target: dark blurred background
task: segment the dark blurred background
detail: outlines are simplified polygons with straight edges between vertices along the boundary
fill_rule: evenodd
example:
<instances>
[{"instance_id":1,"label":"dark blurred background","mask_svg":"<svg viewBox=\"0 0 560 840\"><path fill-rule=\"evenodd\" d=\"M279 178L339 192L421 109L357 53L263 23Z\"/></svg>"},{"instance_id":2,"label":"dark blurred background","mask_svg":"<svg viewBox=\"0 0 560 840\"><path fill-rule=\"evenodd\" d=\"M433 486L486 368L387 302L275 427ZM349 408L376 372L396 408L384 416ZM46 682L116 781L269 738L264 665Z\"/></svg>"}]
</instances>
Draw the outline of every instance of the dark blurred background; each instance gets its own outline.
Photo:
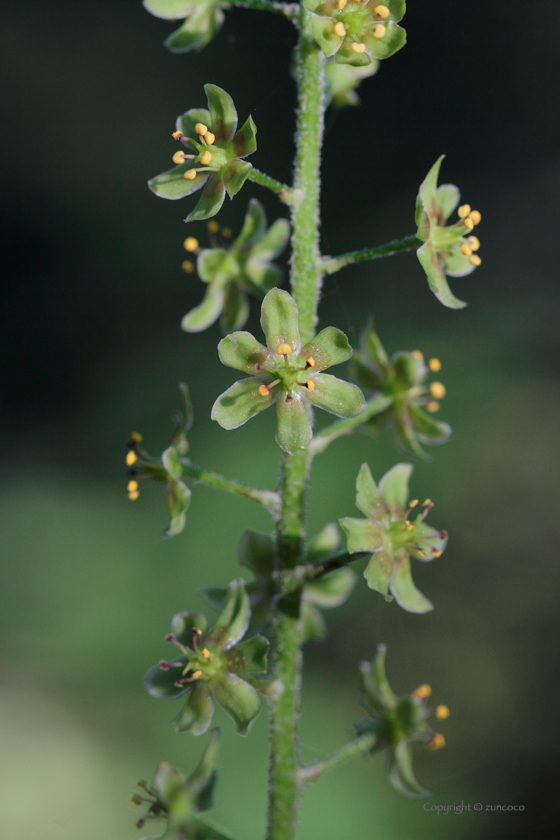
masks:
<instances>
[{"instance_id":1,"label":"dark blurred background","mask_svg":"<svg viewBox=\"0 0 560 840\"><path fill-rule=\"evenodd\" d=\"M263 14L233 9L217 39L200 55L173 56L161 46L172 25L148 15L137 0L2 0L0 26L4 129L1 135L4 345L1 369L2 629L0 834L13 840L133 839L135 814L127 803L134 784L164 759L191 770L205 740L174 735L170 723L178 708L145 695L141 675L167 651L163 639L174 611L201 607L196 591L204 584L224 584L239 574L234 549L243 528L268 529L267 516L240 500L196 488L185 532L169 542L157 537L167 518L161 489L150 486L133 505L125 496L124 443L132 428L142 432L147 449L158 454L167 442L180 379L190 382L196 414L191 453L196 463L273 488L278 465L271 411L230 434L209 421L210 404L234 378L216 359L217 327L195 337L179 331L180 317L202 297L202 283L182 273L184 219L193 201L161 202L146 189L146 179L167 168L175 147L170 136L177 113L205 105L203 83L217 83L232 93L242 120L251 112L260 130L254 164L282 181L290 178L294 124L294 85L287 72L295 36L288 22ZM418 186L438 155L446 153L441 179L459 184L464 200L481 211L482 267L469 277L450 281L454 292L470 306L457 313L436 302L414 254L352 268L326 280L321 324L334 323L355 340L369 312L389 350L418 348L441 359L448 393L440 415L455 428L451 441L414 470L412 493L436 500L431 522L451 532L445 557L430 565L415 564L414 578L437 608L420 618L385 602L362 583L346 607L329 616L330 640L307 648L302 721L303 759L315 759L341 744L358 716L357 664L387 642L389 679L399 693L428 681L453 713L443 726L448 748L432 755L419 747L415 759L417 776L436 792L429 804L471 803L471 812L438 817L390 789L379 758L343 768L308 789L302 810L300 840L415 838L547 838L558 837L558 498L558 193L560 186L560 4L556 1L410 0L405 22L409 44L359 89L363 108L328 113L323 172L323 251L330 254L414 233L414 202ZM245 840L261 838L265 821L267 732L264 712L247 739L239 739L220 710L215 717L224 730L224 758L215 817ZM376 478L401 457L385 434L377 442L360 436L337 443L315 463L309 510L310 533L354 510L354 481L360 464L367 459ZM287 209L250 182L231 205L228 198L218 220L238 232L250 196L262 200L272 220ZM487 812L486 805L524 805L523 813ZM205 224L187 228L206 245ZM255 306L249 328L259 330Z\"/></svg>"}]
</instances>

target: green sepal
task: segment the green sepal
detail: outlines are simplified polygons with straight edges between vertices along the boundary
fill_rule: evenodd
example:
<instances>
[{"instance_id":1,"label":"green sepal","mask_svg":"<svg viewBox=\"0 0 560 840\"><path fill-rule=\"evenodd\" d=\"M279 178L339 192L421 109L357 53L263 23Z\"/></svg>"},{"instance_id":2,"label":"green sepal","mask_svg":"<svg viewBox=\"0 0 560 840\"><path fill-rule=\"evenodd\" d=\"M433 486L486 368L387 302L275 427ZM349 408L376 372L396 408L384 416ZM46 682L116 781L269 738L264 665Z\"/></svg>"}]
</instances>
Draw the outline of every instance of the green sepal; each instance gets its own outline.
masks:
<instances>
[{"instance_id":1,"label":"green sepal","mask_svg":"<svg viewBox=\"0 0 560 840\"><path fill-rule=\"evenodd\" d=\"M229 593L224 609L211 631L207 637L207 643L214 645L221 650L227 650L240 641L247 630L249 623L251 611L244 581L236 578L228 587Z\"/></svg>"},{"instance_id":2,"label":"green sepal","mask_svg":"<svg viewBox=\"0 0 560 840\"><path fill-rule=\"evenodd\" d=\"M371 715L381 714L387 709L392 709L396 707L398 698L392 690L387 679L385 669L386 645L379 645L375 656L371 662L362 662L360 666L361 682L361 704Z\"/></svg>"},{"instance_id":3,"label":"green sepal","mask_svg":"<svg viewBox=\"0 0 560 840\"><path fill-rule=\"evenodd\" d=\"M206 84L204 88L207 96L210 115L210 129L215 136L215 145L222 147L229 145L235 133L237 126L237 113L231 96L224 89L212 84Z\"/></svg>"},{"instance_id":4,"label":"green sepal","mask_svg":"<svg viewBox=\"0 0 560 840\"><path fill-rule=\"evenodd\" d=\"M458 205L460 200L460 191L454 184L442 184L437 189L435 196L436 203L439 208L442 218L446 222Z\"/></svg>"},{"instance_id":5,"label":"green sepal","mask_svg":"<svg viewBox=\"0 0 560 840\"><path fill-rule=\"evenodd\" d=\"M408 409L414 432L421 442L429 444L442 444L448 441L452 432L451 428L447 423L436 420L418 407L413 405L409 405Z\"/></svg>"},{"instance_id":6,"label":"green sepal","mask_svg":"<svg viewBox=\"0 0 560 840\"><path fill-rule=\"evenodd\" d=\"M228 666L228 670L237 674L258 674L266 672L267 668L267 658L270 645L267 639L260 635L257 635L249 639L241 642L228 650L225 657Z\"/></svg>"},{"instance_id":7,"label":"green sepal","mask_svg":"<svg viewBox=\"0 0 560 840\"><path fill-rule=\"evenodd\" d=\"M192 168L192 161L187 161L163 173L148 181L148 185L151 191L158 196L171 200L175 200L180 199L200 189L208 180L209 172L198 172L195 178L190 181L185 179L183 175L188 169Z\"/></svg>"},{"instance_id":8,"label":"green sepal","mask_svg":"<svg viewBox=\"0 0 560 840\"><path fill-rule=\"evenodd\" d=\"M426 177L420 186L416 211L416 223L419 227L417 235L420 238L426 240L429 235L431 219L437 217L439 208L436 200L437 184L442 161L446 155L441 155L429 171ZM423 213L427 213L427 218L423 219Z\"/></svg>"},{"instance_id":9,"label":"green sepal","mask_svg":"<svg viewBox=\"0 0 560 840\"><path fill-rule=\"evenodd\" d=\"M368 519L360 519L348 517L344 517L338 520L340 524L347 536L347 549L349 553L366 552L371 552L376 551L383 547L384 543L383 526L377 522L373 522Z\"/></svg>"},{"instance_id":10,"label":"green sepal","mask_svg":"<svg viewBox=\"0 0 560 840\"><path fill-rule=\"evenodd\" d=\"M176 451L176 457L186 455L188 451L189 447L187 435L194 422L194 413L191 400L189 387L186 383L182 382L178 386L181 394L182 402L182 408L173 414L173 421L175 425L175 429L172 438L172 442ZM181 469L181 473L177 474L182 476L182 468L182 464L177 464Z\"/></svg>"},{"instance_id":11,"label":"green sepal","mask_svg":"<svg viewBox=\"0 0 560 840\"><path fill-rule=\"evenodd\" d=\"M394 566L393 577L390 585L390 589L397 602L402 608L411 613L422 614L433 610L433 605L416 587L412 579L409 557L407 553L403 553Z\"/></svg>"},{"instance_id":12,"label":"green sepal","mask_svg":"<svg viewBox=\"0 0 560 840\"><path fill-rule=\"evenodd\" d=\"M144 678L144 684L147 691L151 696L157 699L175 699L187 693L190 687L188 684L181 687L173 685L181 676L182 669L178 667L172 667L167 670L161 669L159 664L149 669ZM170 661L182 663L183 667L187 664L187 659L183 656Z\"/></svg>"},{"instance_id":13,"label":"green sepal","mask_svg":"<svg viewBox=\"0 0 560 840\"><path fill-rule=\"evenodd\" d=\"M283 251L289 239L290 231L290 225L287 219L278 218L270 227L254 244L251 251L250 262L255 262L268 261L273 259Z\"/></svg>"},{"instance_id":14,"label":"green sepal","mask_svg":"<svg viewBox=\"0 0 560 840\"><path fill-rule=\"evenodd\" d=\"M335 523L328 523L310 542L307 551L307 558L309 562L319 562L327 558L339 550L341 542L339 529Z\"/></svg>"},{"instance_id":15,"label":"green sepal","mask_svg":"<svg viewBox=\"0 0 560 840\"><path fill-rule=\"evenodd\" d=\"M229 430L238 428L256 414L267 408L275 402L277 395L273 390L265 396L261 395L258 390L259 385L271 380L270 375L262 377L253 377L237 381L216 400L212 408L211 419L217 421L222 428Z\"/></svg>"},{"instance_id":16,"label":"green sepal","mask_svg":"<svg viewBox=\"0 0 560 840\"><path fill-rule=\"evenodd\" d=\"M244 124L233 136L232 143L236 158L242 158L254 153L257 148L256 136L257 132L257 128L251 116L249 116Z\"/></svg>"},{"instance_id":17,"label":"green sepal","mask_svg":"<svg viewBox=\"0 0 560 840\"><path fill-rule=\"evenodd\" d=\"M224 609L228 594L228 589L225 587L204 587L198 590L198 594L204 602L206 604L213 610L220 612Z\"/></svg>"},{"instance_id":18,"label":"green sepal","mask_svg":"<svg viewBox=\"0 0 560 840\"><path fill-rule=\"evenodd\" d=\"M154 778L154 787L158 794L159 798L168 808L181 790L186 781L184 775L179 771L166 763L161 763L157 769Z\"/></svg>"},{"instance_id":19,"label":"green sepal","mask_svg":"<svg viewBox=\"0 0 560 840\"><path fill-rule=\"evenodd\" d=\"M219 728L214 728L210 733L207 745L199 763L187 780L187 785L195 803L196 811L202 811L209 810L213 804L213 792L217 776L217 771L219 747L219 742L221 735Z\"/></svg>"},{"instance_id":20,"label":"green sepal","mask_svg":"<svg viewBox=\"0 0 560 840\"><path fill-rule=\"evenodd\" d=\"M358 54L352 50L352 41L347 38L343 38L339 48L335 55L335 62L338 64L344 64L356 67L369 66L372 62L372 58L371 58L368 50L360 54Z\"/></svg>"},{"instance_id":21,"label":"green sepal","mask_svg":"<svg viewBox=\"0 0 560 840\"><path fill-rule=\"evenodd\" d=\"M312 30L313 36L327 57L333 56L339 49L342 43L343 39L334 32L335 23L331 18L313 17L312 22Z\"/></svg>"},{"instance_id":22,"label":"green sepal","mask_svg":"<svg viewBox=\"0 0 560 840\"><path fill-rule=\"evenodd\" d=\"M207 180L201 195L197 204L193 211L185 218L185 222L208 219L217 214L221 208L225 197L225 187L222 177L216 173L211 173ZM196 180L191 183L196 183Z\"/></svg>"},{"instance_id":23,"label":"green sepal","mask_svg":"<svg viewBox=\"0 0 560 840\"><path fill-rule=\"evenodd\" d=\"M367 326L361 340L363 351L374 364L379 368L381 372L385 371L389 365L389 358L385 349L379 337L370 322Z\"/></svg>"},{"instance_id":24,"label":"green sepal","mask_svg":"<svg viewBox=\"0 0 560 840\"><path fill-rule=\"evenodd\" d=\"M247 734L261 709L261 699L258 693L251 685L234 674L226 674L214 688L215 699L234 720L238 734L243 735Z\"/></svg>"},{"instance_id":25,"label":"green sepal","mask_svg":"<svg viewBox=\"0 0 560 840\"><path fill-rule=\"evenodd\" d=\"M403 739L397 745L392 752L389 770L389 777L393 787L401 793L408 797L417 798L423 798L431 795L431 791L423 788L417 781L414 775L412 767L412 761L411 748L407 741Z\"/></svg>"},{"instance_id":26,"label":"green sepal","mask_svg":"<svg viewBox=\"0 0 560 840\"><path fill-rule=\"evenodd\" d=\"M391 57L405 45L407 40L406 31L393 20L388 19L384 23L386 28L386 32L383 38L376 38L373 34L372 30L367 31L362 37L367 49L367 52L371 58L375 58L381 60Z\"/></svg>"},{"instance_id":27,"label":"green sepal","mask_svg":"<svg viewBox=\"0 0 560 840\"><path fill-rule=\"evenodd\" d=\"M361 103L355 89L364 79L375 74L379 68L379 62L375 60L365 67L355 67L345 64L338 64L332 57L327 60L325 67L326 91L326 105L338 108L357 106Z\"/></svg>"},{"instance_id":28,"label":"green sepal","mask_svg":"<svg viewBox=\"0 0 560 840\"><path fill-rule=\"evenodd\" d=\"M242 535L238 543L237 550L238 559L240 564L248 568L257 576L266 576L271 575L274 570L275 552L275 544L273 538L268 535L247 530Z\"/></svg>"},{"instance_id":29,"label":"green sepal","mask_svg":"<svg viewBox=\"0 0 560 840\"><path fill-rule=\"evenodd\" d=\"M142 4L146 10L156 17L169 20L176 20L186 17L193 9L196 5L197 0L143 0Z\"/></svg>"},{"instance_id":30,"label":"green sepal","mask_svg":"<svg viewBox=\"0 0 560 840\"><path fill-rule=\"evenodd\" d=\"M298 391L291 394L283 392L277 400L277 425L276 440L279 446L290 455L301 449L305 449L311 440L312 434L312 427L307 406Z\"/></svg>"},{"instance_id":31,"label":"green sepal","mask_svg":"<svg viewBox=\"0 0 560 840\"><path fill-rule=\"evenodd\" d=\"M210 112L206 109L195 108L189 110L177 118L176 123L176 130L181 131L184 136L193 140L198 140L198 136L195 131L195 127L199 122L209 127L210 121ZM186 141L180 141L192 152L194 151Z\"/></svg>"},{"instance_id":32,"label":"green sepal","mask_svg":"<svg viewBox=\"0 0 560 840\"><path fill-rule=\"evenodd\" d=\"M176 54L183 54L195 49L199 51L213 39L223 24L225 17L223 12L217 5L196 8L180 28L176 30L164 41L164 45L172 52Z\"/></svg>"},{"instance_id":33,"label":"green sepal","mask_svg":"<svg viewBox=\"0 0 560 840\"><path fill-rule=\"evenodd\" d=\"M407 390L419 384L426 375L426 365L422 360L417 358L411 353L402 351L396 353L392 358L392 362L397 379L403 390Z\"/></svg>"},{"instance_id":34,"label":"green sepal","mask_svg":"<svg viewBox=\"0 0 560 840\"><path fill-rule=\"evenodd\" d=\"M360 415L367 408L367 404L361 391L357 386L337 378L329 374L320 373L312 377L315 388L306 391L307 399L312 403L331 413L341 417L354 417Z\"/></svg>"},{"instance_id":35,"label":"green sepal","mask_svg":"<svg viewBox=\"0 0 560 840\"><path fill-rule=\"evenodd\" d=\"M412 464L400 463L391 468L382 478L379 483L379 490L390 509L400 517L404 515L409 492L409 481L413 468Z\"/></svg>"},{"instance_id":36,"label":"green sepal","mask_svg":"<svg viewBox=\"0 0 560 840\"><path fill-rule=\"evenodd\" d=\"M306 584L304 592L304 600L318 607L329 609L338 607L345 603L351 595L357 583L357 576L348 566L335 570L310 583Z\"/></svg>"},{"instance_id":37,"label":"green sepal","mask_svg":"<svg viewBox=\"0 0 560 840\"><path fill-rule=\"evenodd\" d=\"M192 496L192 492L181 480L169 480L167 486L167 500L170 517L170 522L167 528L162 531L162 538L168 538L177 535L183 531L186 521L186 513L190 505ZM174 446L163 452L162 458L163 462L167 468L166 458L168 459L171 451L176 451Z\"/></svg>"},{"instance_id":38,"label":"green sepal","mask_svg":"<svg viewBox=\"0 0 560 840\"><path fill-rule=\"evenodd\" d=\"M416 542L420 549L426 552L425 557L414 552L414 556L421 560L427 562L433 559L432 550L444 552L447 544L447 534L441 532L424 522L420 521L415 524L415 536Z\"/></svg>"},{"instance_id":39,"label":"green sepal","mask_svg":"<svg viewBox=\"0 0 560 840\"><path fill-rule=\"evenodd\" d=\"M246 161L238 159L233 159L223 171L223 182L230 198L233 198L240 190L249 176L252 169L252 164Z\"/></svg>"},{"instance_id":40,"label":"green sepal","mask_svg":"<svg viewBox=\"0 0 560 840\"><path fill-rule=\"evenodd\" d=\"M197 271L201 280L207 283L210 283L215 280L229 258L227 250L223 248L202 249L197 259Z\"/></svg>"},{"instance_id":41,"label":"green sepal","mask_svg":"<svg viewBox=\"0 0 560 840\"><path fill-rule=\"evenodd\" d=\"M203 633L207 630L207 620L204 614L192 612L181 612L174 615L171 625L171 631L179 643L190 648L193 643L193 634L196 629Z\"/></svg>"},{"instance_id":42,"label":"green sepal","mask_svg":"<svg viewBox=\"0 0 560 840\"><path fill-rule=\"evenodd\" d=\"M325 369L343 362L349 359L352 355L352 349L345 334L340 330L334 327L327 327L321 331L318 335L304 346L300 352L300 356L306 359L310 357L314 359L315 364L312 368L312 372L319 372Z\"/></svg>"},{"instance_id":43,"label":"green sepal","mask_svg":"<svg viewBox=\"0 0 560 840\"><path fill-rule=\"evenodd\" d=\"M449 288L442 263L432 243L428 241L418 249L417 254L419 260L427 276L430 288L441 303L449 308L456 309L464 308L467 304L454 296Z\"/></svg>"},{"instance_id":44,"label":"green sepal","mask_svg":"<svg viewBox=\"0 0 560 840\"><path fill-rule=\"evenodd\" d=\"M356 480L356 505L361 512L370 520L378 520L388 513L387 505L380 492L373 478L368 464L364 463L361 467Z\"/></svg>"},{"instance_id":45,"label":"green sepal","mask_svg":"<svg viewBox=\"0 0 560 840\"><path fill-rule=\"evenodd\" d=\"M220 341L218 347L220 361L226 366L255 375L270 358L270 354L267 348L259 342L248 331L237 331L227 336Z\"/></svg>"},{"instance_id":46,"label":"green sepal","mask_svg":"<svg viewBox=\"0 0 560 840\"><path fill-rule=\"evenodd\" d=\"M192 686L183 709L173 722L176 732L189 732L194 735L203 735L208 729L212 720L214 709L214 701L209 688L205 682L201 681L195 681Z\"/></svg>"},{"instance_id":47,"label":"green sepal","mask_svg":"<svg viewBox=\"0 0 560 840\"><path fill-rule=\"evenodd\" d=\"M259 258L251 258L245 264L244 268L246 277L244 279L245 285L255 294L264 295L273 288L278 286L282 279L282 271L278 266L269 264L260 260Z\"/></svg>"},{"instance_id":48,"label":"green sepal","mask_svg":"<svg viewBox=\"0 0 560 840\"><path fill-rule=\"evenodd\" d=\"M445 273L450 276L455 277L464 277L470 275L477 267L470 263L470 258L462 253L459 246L452 250L441 255Z\"/></svg>"},{"instance_id":49,"label":"green sepal","mask_svg":"<svg viewBox=\"0 0 560 840\"><path fill-rule=\"evenodd\" d=\"M263 301L261 311L261 326L266 338L267 345L274 354L279 345L288 343L292 348L292 353L298 353L301 346L298 325L298 312L296 302L288 292L275 288L268 292Z\"/></svg>"},{"instance_id":50,"label":"green sepal","mask_svg":"<svg viewBox=\"0 0 560 840\"><path fill-rule=\"evenodd\" d=\"M231 282L226 285L222 312L220 318L220 326L223 333L229 333L234 330L238 330L245 325L250 313L249 303L246 295L241 289L240 284Z\"/></svg>"},{"instance_id":51,"label":"green sepal","mask_svg":"<svg viewBox=\"0 0 560 840\"><path fill-rule=\"evenodd\" d=\"M394 563L392 554L388 551L383 549L372 555L364 571L364 576L367 582L369 588L380 593L388 600L392 600L389 589L393 573L393 569Z\"/></svg>"},{"instance_id":52,"label":"green sepal","mask_svg":"<svg viewBox=\"0 0 560 840\"><path fill-rule=\"evenodd\" d=\"M245 247L251 246L259 240L265 235L267 221L264 209L260 203L255 199L251 197L248 207L241 232L232 244L231 250L237 254Z\"/></svg>"},{"instance_id":53,"label":"green sepal","mask_svg":"<svg viewBox=\"0 0 560 840\"><path fill-rule=\"evenodd\" d=\"M300 616L302 631L302 643L306 643L310 641L322 641L328 636L328 630L326 622L319 609L312 604L304 600L301 605Z\"/></svg>"},{"instance_id":54,"label":"green sepal","mask_svg":"<svg viewBox=\"0 0 560 840\"><path fill-rule=\"evenodd\" d=\"M181 322L181 328L185 331L194 333L199 332L205 329L216 321L222 311L224 303L225 291L224 286L214 282L209 284L202 301L199 305L188 312L183 318Z\"/></svg>"}]
</instances>

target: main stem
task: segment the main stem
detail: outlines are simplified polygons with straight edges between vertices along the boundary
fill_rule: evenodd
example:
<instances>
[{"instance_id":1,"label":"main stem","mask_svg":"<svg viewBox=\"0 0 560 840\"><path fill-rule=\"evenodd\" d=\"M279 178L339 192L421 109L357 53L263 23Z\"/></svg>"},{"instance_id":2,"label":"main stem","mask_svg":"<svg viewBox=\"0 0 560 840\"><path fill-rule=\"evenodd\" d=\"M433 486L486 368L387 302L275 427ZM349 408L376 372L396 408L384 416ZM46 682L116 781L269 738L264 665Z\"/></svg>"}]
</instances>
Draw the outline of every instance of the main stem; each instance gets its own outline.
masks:
<instances>
[{"instance_id":1,"label":"main stem","mask_svg":"<svg viewBox=\"0 0 560 840\"><path fill-rule=\"evenodd\" d=\"M300 191L301 199L292 209L292 233L291 289L299 309L299 325L302 344L314 336L321 283L321 274L318 225L319 221L320 162L324 120L324 57L310 33L310 14L302 4L300 18L300 35L297 49L298 113L297 120L294 189ZM271 693L271 753L268 840L293 840L296 833L300 785L299 779L298 728L301 674L301 624L299 618L299 594L279 601L277 622L275 665L276 690ZM279 568L292 568L300 563L304 554L305 524L305 499L308 481L308 457L305 450L291 456L283 455L280 480L281 512L277 527Z\"/></svg>"}]
</instances>

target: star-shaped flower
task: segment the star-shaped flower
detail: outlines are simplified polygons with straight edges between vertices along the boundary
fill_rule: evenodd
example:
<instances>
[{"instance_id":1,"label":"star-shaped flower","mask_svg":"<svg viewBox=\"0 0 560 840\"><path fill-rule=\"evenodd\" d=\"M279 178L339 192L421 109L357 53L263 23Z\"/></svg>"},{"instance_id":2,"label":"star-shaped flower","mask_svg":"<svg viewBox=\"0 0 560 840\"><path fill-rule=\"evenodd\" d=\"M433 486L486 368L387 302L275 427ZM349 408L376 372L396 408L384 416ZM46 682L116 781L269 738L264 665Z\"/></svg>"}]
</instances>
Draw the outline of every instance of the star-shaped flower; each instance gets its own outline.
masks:
<instances>
[{"instance_id":1,"label":"star-shaped flower","mask_svg":"<svg viewBox=\"0 0 560 840\"><path fill-rule=\"evenodd\" d=\"M188 216L186 221L207 219L217 214L223 204L226 189L231 199L240 190L250 173L253 165L241 159L256 151L256 127L251 117L237 131L237 113L232 99L222 88L208 83L205 87L209 110L191 109L177 119L177 129L173 135L189 152L176 152L172 159L178 166L148 181L149 188L158 196L173 200L180 199L204 187L196 207Z\"/></svg>"},{"instance_id":2,"label":"star-shaped flower","mask_svg":"<svg viewBox=\"0 0 560 840\"><path fill-rule=\"evenodd\" d=\"M375 59L386 59L404 46L406 42L406 31L397 25L404 15L406 8L405 0L387 0L383 3L373 0L304 0L305 7L313 13L312 32L317 42L327 56L336 56L336 62L356 66L368 65Z\"/></svg>"},{"instance_id":3,"label":"star-shaped flower","mask_svg":"<svg viewBox=\"0 0 560 840\"><path fill-rule=\"evenodd\" d=\"M155 698L174 699L187 694L186 706L174 721L176 732L190 731L194 735L203 734L210 726L214 709L214 700L234 719L238 734L247 734L261 708L261 698L255 688L239 675L257 675L266 672L269 643L264 637L258 635L241 642L249 625L251 610L243 579L237 579L230 584L224 609L212 630L207 632L207 619L201 614L186 612L175 615L171 625L172 632L165 638L179 648L181 656L171 662L163 661L146 673L145 684L148 691Z\"/></svg>"},{"instance_id":4,"label":"star-shaped flower","mask_svg":"<svg viewBox=\"0 0 560 840\"><path fill-rule=\"evenodd\" d=\"M165 40L165 45L172 53L185 53L195 50L199 51L204 48L220 29L224 21L224 14L217 0L143 0L144 7L154 16L168 20L174 20L185 19L184 23Z\"/></svg>"},{"instance_id":5,"label":"star-shaped flower","mask_svg":"<svg viewBox=\"0 0 560 840\"><path fill-rule=\"evenodd\" d=\"M241 233L228 247L218 247L202 250L198 253L197 266L199 276L208 286L202 303L184 316L181 327L188 332L197 332L209 327L220 315L220 326L225 333L242 328L249 315L248 292L262 298L270 289L278 285L281 277L281 269L272 264L272 260L282 252L288 240L290 227L286 219L278 219L268 230L265 211L257 200L251 199Z\"/></svg>"},{"instance_id":6,"label":"star-shaped flower","mask_svg":"<svg viewBox=\"0 0 560 840\"><path fill-rule=\"evenodd\" d=\"M267 293L262 305L261 324L268 346L259 343L249 332L236 332L223 339L218 348L221 361L228 366L253 375L249 378L238 381L217 399L212 410L212 416L224 429L233 429L242 425L256 414L276 403L278 420L276 440L283 450L290 454L308 445L312 435L311 404L342 417L355 417L365 410L366 404L359 387L321 372L350 358L352 350L344 333L333 327L325 328L302 348L299 334L297 305L289 293L278 288Z\"/></svg>"},{"instance_id":7,"label":"star-shaped flower","mask_svg":"<svg viewBox=\"0 0 560 840\"><path fill-rule=\"evenodd\" d=\"M447 283L446 275L457 277L466 276L482 263L477 253L480 247L479 239L471 233L474 227L480 223L482 215L467 204L458 207L458 221L450 226L445 224L460 202L460 193L457 187L451 184L437 186L440 167L444 156L440 156L421 185L417 199L415 221L418 226L417 237L426 243L418 249L417 256L427 275L430 288L443 305L457 309L467 305L453 295Z\"/></svg>"},{"instance_id":8,"label":"star-shaped flower","mask_svg":"<svg viewBox=\"0 0 560 840\"><path fill-rule=\"evenodd\" d=\"M407 504L409 479L413 468L411 464L399 463L386 473L377 487L368 465L364 463L358 475L356 485L357 492L356 505L367 518L359 519L346 517L338 520L348 537L348 553L373 552L364 574L369 586L391 600L390 592L402 608L412 613L424 613L432 610L433 606L414 585L411 574L410 556L427 562L442 554L447 542L447 532L437 530L426 524L424 520L434 504L428 498L421 506L421 512L413 519L413 510L418 506L418 499Z\"/></svg>"}]
</instances>

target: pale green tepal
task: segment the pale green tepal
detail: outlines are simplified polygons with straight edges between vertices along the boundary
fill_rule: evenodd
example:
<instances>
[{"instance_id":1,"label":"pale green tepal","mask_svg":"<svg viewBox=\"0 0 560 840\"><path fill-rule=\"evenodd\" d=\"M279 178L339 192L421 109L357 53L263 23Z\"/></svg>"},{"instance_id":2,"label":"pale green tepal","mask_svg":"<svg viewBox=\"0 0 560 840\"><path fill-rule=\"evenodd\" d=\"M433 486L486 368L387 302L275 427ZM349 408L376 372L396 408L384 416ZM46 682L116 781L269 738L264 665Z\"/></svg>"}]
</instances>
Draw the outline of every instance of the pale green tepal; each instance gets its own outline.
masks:
<instances>
[{"instance_id":1,"label":"pale green tepal","mask_svg":"<svg viewBox=\"0 0 560 840\"><path fill-rule=\"evenodd\" d=\"M403 609L413 613L425 613L433 609L433 605L414 585L411 574L410 557L426 561L441 556L447 544L447 532L439 531L428 525L424 521L434 504L427 498L420 507L422 511L413 519L413 511L418 505L418 499L407 504L409 479L413 468L410 464L400 463L387 472L377 486L368 465L364 463L358 475L356 485L357 492L356 505L367 518L361 519L346 517L338 520L348 537L347 548L349 553L372 552L371 558L364 572L364 576L370 588L384 595L387 600L392 600L392 595Z\"/></svg>"},{"instance_id":2,"label":"pale green tepal","mask_svg":"<svg viewBox=\"0 0 560 840\"><path fill-rule=\"evenodd\" d=\"M375 74L379 68L379 60L374 58L368 66L355 66L337 63L333 56L325 62L325 95L326 105L337 108L341 108L360 105L360 99L356 91L363 80Z\"/></svg>"},{"instance_id":3,"label":"pale green tepal","mask_svg":"<svg viewBox=\"0 0 560 840\"><path fill-rule=\"evenodd\" d=\"M315 405L340 417L358 417L366 408L366 402L360 389L356 386L323 373L325 369L348 360L352 354L346 335L336 328L328 326L302 348L299 334L297 305L289 293L280 289L272 289L264 299L261 312L261 325L266 338L267 346L260 343L248 332L235 332L223 339L218 346L219 356L223 364L252 375L246 379L239 380L217 399L210 415L226 430L238 428L256 414L276 403L278 422L276 440L282 449L292 456L297 450L306 448L312 436L311 406Z\"/></svg>"},{"instance_id":4,"label":"pale green tepal","mask_svg":"<svg viewBox=\"0 0 560 840\"><path fill-rule=\"evenodd\" d=\"M442 155L433 166L420 187L419 194L417 198L415 220L418 226L417 237L426 243L417 250L418 258L427 275L430 288L441 303L450 308L459 309L467 305L453 295L447 282L446 276L461 277L468 275L482 262L476 251L481 247L478 238L471 233L473 229L481 220L481 214L466 204L459 207L460 193L457 187L452 184L437 185L440 168L444 156ZM446 226L446 222L457 207L459 219L456 223Z\"/></svg>"},{"instance_id":5,"label":"pale green tepal","mask_svg":"<svg viewBox=\"0 0 560 840\"><path fill-rule=\"evenodd\" d=\"M220 29L224 21L224 14L217 0L143 0L144 7L152 14L157 17L173 21L184 19L184 23L165 40L164 44L172 53L185 53L195 50L199 51L204 48Z\"/></svg>"},{"instance_id":6,"label":"pale green tepal","mask_svg":"<svg viewBox=\"0 0 560 840\"><path fill-rule=\"evenodd\" d=\"M187 216L186 221L207 219L217 214L223 203L226 191L231 199L240 190L251 172L252 165L243 159L256 151L256 127L250 115L241 128L237 131L238 117L232 98L222 88L208 83L205 87L209 109L191 109L177 119L176 130L172 136L186 148L187 152L177 151L172 157L177 166L148 181L148 187L160 197L176 201L204 188L195 209Z\"/></svg>"}]
</instances>

